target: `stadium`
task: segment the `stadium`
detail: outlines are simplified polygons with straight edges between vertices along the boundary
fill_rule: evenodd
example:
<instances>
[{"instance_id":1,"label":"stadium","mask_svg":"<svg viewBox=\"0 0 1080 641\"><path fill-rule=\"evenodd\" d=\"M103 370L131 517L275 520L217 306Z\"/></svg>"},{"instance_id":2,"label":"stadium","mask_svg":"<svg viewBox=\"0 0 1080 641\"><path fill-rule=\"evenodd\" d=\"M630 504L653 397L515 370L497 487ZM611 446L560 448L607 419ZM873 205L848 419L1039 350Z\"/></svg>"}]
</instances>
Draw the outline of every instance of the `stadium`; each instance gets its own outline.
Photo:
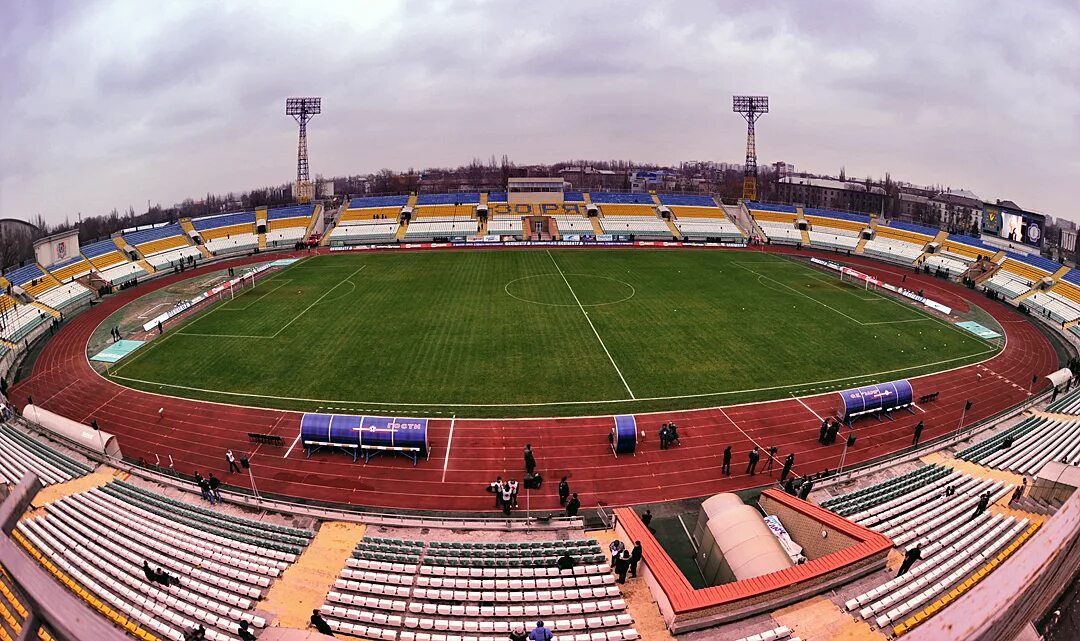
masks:
<instances>
[{"instance_id":1,"label":"stadium","mask_svg":"<svg viewBox=\"0 0 1080 641\"><path fill-rule=\"evenodd\" d=\"M767 96L735 96L731 103L748 135L735 197L719 183L672 189L658 172L625 170L625 187L589 181L584 165L444 189L323 191L310 174L306 129L323 110L320 98L287 98L285 114L298 122L297 173L285 203L232 207L122 227L92 238L78 225L34 237L31 258L6 268L0 278L0 478L0 640L295 641L334 638L395 641L928 640L1066 639L1060 610L1074 608L1080 547L1080 269L1043 255L1046 216L1001 203L982 203L976 231L923 224L881 207L828 205L809 196L817 189L875 194L869 182L790 177L763 190L757 163L755 121L770 110Z\"/></svg>"}]
</instances>

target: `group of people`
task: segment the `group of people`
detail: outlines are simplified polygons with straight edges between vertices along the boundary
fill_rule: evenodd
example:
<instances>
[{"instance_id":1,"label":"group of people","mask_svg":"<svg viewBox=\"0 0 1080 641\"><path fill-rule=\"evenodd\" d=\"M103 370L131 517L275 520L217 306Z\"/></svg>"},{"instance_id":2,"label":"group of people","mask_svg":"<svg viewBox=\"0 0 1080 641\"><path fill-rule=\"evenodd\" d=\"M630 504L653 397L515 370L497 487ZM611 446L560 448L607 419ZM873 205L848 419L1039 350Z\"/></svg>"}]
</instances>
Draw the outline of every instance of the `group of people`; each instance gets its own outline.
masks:
<instances>
[{"instance_id":1,"label":"group of people","mask_svg":"<svg viewBox=\"0 0 1080 641\"><path fill-rule=\"evenodd\" d=\"M628 550L623 542L618 539L614 539L609 545L609 551L611 555L611 567L618 577L618 582L625 585L627 572L629 571L632 578L637 578L637 567L642 558L642 546L640 541L635 541L632 550Z\"/></svg>"},{"instance_id":2,"label":"group of people","mask_svg":"<svg viewBox=\"0 0 1080 641\"><path fill-rule=\"evenodd\" d=\"M204 478L199 472L194 472L194 479L200 490L201 498L207 501L212 505L214 505L221 501L220 490L219 492L220 480L211 472L208 478Z\"/></svg>"},{"instance_id":3,"label":"group of people","mask_svg":"<svg viewBox=\"0 0 1080 641\"><path fill-rule=\"evenodd\" d=\"M160 567L154 570L145 559L142 567L147 580L151 583L155 583L166 587L179 582Z\"/></svg>"},{"instance_id":4,"label":"group of people","mask_svg":"<svg viewBox=\"0 0 1080 641\"><path fill-rule=\"evenodd\" d=\"M496 509L501 509L506 516L510 515L511 509L518 507L518 501L519 485L527 489L540 489L543 481L542 475L536 471L536 460L530 444L526 444L523 455L525 470L525 474L520 484L515 480L511 479L504 481L500 475L488 486L487 491L495 494ZM565 475L559 485L560 499L560 504L565 506L568 502L569 489Z\"/></svg>"},{"instance_id":5,"label":"group of people","mask_svg":"<svg viewBox=\"0 0 1080 641\"><path fill-rule=\"evenodd\" d=\"M824 445L830 445L835 443L841 427L841 421L827 417L822 420L819 435L819 444Z\"/></svg>"},{"instance_id":6,"label":"group of people","mask_svg":"<svg viewBox=\"0 0 1080 641\"><path fill-rule=\"evenodd\" d=\"M668 449L670 445L681 445L676 424L673 422L665 422L661 427L659 431L659 437L660 449Z\"/></svg>"},{"instance_id":7,"label":"group of people","mask_svg":"<svg viewBox=\"0 0 1080 641\"><path fill-rule=\"evenodd\" d=\"M510 641L551 641L553 638L553 632L547 627L543 621L537 621L536 626L531 632L526 633L522 627L517 627L511 630L509 634Z\"/></svg>"}]
</instances>

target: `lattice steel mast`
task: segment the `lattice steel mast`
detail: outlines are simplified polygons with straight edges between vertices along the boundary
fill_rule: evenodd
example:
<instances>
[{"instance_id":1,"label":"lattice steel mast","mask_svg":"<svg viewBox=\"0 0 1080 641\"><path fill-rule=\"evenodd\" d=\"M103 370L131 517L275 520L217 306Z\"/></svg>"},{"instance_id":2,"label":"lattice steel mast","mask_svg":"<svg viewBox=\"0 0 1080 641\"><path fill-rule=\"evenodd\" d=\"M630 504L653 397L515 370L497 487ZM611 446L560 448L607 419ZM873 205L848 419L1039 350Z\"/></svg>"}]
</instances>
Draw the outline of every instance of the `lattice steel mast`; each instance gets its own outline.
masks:
<instances>
[{"instance_id":1,"label":"lattice steel mast","mask_svg":"<svg viewBox=\"0 0 1080 641\"><path fill-rule=\"evenodd\" d=\"M299 133L297 163L297 201L303 203L310 202L313 196L309 170L306 129L307 123L316 115L321 113L321 97L306 97L304 98L287 98L286 103L286 114L293 116L299 125Z\"/></svg>"},{"instance_id":2,"label":"lattice steel mast","mask_svg":"<svg viewBox=\"0 0 1080 641\"><path fill-rule=\"evenodd\" d=\"M757 200L757 163L755 133L755 122L762 115L769 112L768 96L733 96L733 111L742 115L747 123L747 138L744 168L743 200Z\"/></svg>"}]
</instances>

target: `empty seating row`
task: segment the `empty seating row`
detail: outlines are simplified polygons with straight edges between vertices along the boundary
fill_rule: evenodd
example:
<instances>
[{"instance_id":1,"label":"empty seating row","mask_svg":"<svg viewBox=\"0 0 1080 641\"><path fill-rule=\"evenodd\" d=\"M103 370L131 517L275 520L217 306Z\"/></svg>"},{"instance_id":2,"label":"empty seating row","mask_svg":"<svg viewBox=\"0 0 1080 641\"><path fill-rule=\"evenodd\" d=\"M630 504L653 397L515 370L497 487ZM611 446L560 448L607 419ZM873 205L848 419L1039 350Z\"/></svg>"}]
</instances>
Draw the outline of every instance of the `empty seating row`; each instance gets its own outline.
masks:
<instances>
[{"instance_id":1,"label":"empty seating row","mask_svg":"<svg viewBox=\"0 0 1080 641\"><path fill-rule=\"evenodd\" d=\"M938 234L938 230L929 227L897 221L892 221L887 224L879 224L876 228L875 235L885 238L902 241L917 245L924 246L935 238Z\"/></svg>"},{"instance_id":2,"label":"empty seating row","mask_svg":"<svg viewBox=\"0 0 1080 641\"><path fill-rule=\"evenodd\" d=\"M474 236L478 233L478 222L474 219L459 219L450 221L442 220L421 221L417 220L412 221L405 230L405 240L432 240L440 238L450 238Z\"/></svg>"},{"instance_id":3,"label":"empty seating row","mask_svg":"<svg viewBox=\"0 0 1080 641\"><path fill-rule=\"evenodd\" d=\"M216 255L247 251L257 248L259 244L258 240L258 236L253 233L243 233L225 237L221 237L205 241L204 244L207 250Z\"/></svg>"},{"instance_id":4,"label":"empty seating row","mask_svg":"<svg viewBox=\"0 0 1080 641\"><path fill-rule=\"evenodd\" d=\"M1052 403L1047 407L1047 411L1056 413L1076 415L1080 415L1080 387L1076 387L1075 389Z\"/></svg>"},{"instance_id":5,"label":"empty seating row","mask_svg":"<svg viewBox=\"0 0 1080 641\"><path fill-rule=\"evenodd\" d=\"M476 213L476 208L475 204L462 205L431 205L419 206L412 211L412 219L462 220L473 219Z\"/></svg>"},{"instance_id":6,"label":"empty seating row","mask_svg":"<svg viewBox=\"0 0 1080 641\"><path fill-rule=\"evenodd\" d=\"M63 310L74 304L90 298L93 293L91 290L79 283L75 282L55 287L36 296L37 301L54 309Z\"/></svg>"},{"instance_id":7,"label":"empty seating row","mask_svg":"<svg viewBox=\"0 0 1080 641\"><path fill-rule=\"evenodd\" d=\"M1022 301L1022 306L1044 315L1058 323L1069 322L1080 318L1080 303L1058 295L1052 290L1034 293Z\"/></svg>"},{"instance_id":8,"label":"empty seating row","mask_svg":"<svg viewBox=\"0 0 1080 641\"><path fill-rule=\"evenodd\" d=\"M265 243L267 247L290 246L303 239L306 232L306 227L287 227L280 229L276 229L265 234Z\"/></svg>"},{"instance_id":9,"label":"empty seating row","mask_svg":"<svg viewBox=\"0 0 1080 641\"><path fill-rule=\"evenodd\" d=\"M200 232L207 232L220 229L234 227L242 228L247 227L252 230L256 220L256 214L253 210L244 212L238 212L192 219L191 223L194 229Z\"/></svg>"},{"instance_id":10,"label":"empty seating row","mask_svg":"<svg viewBox=\"0 0 1080 641\"><path fill-rule=\"evenodd\" d=\"M672 239L672 233L666 222L654 216L650 217L642 216L606 216L599 219L604 232L610 234L642 236Z\"/></svg>"},{"instance_id":11,"label":"empty seating row","mask_svg":"<svg viewBox=\"0 0 1080 641\"><path fill-rule=\"evenodd\" d=\"M995 451L1001 448L1006 439L1013 441L1033 430L1037 430L1050 420L1044 417L1032 416L1009 428L995 434L956 453L956 458L978 463ZM1052 404L1049 411L1055 411Z\"/></svg>"},{"instance_id":12,"label":"empty seating row","mask_svg":"<svg viewBox=\"0 0 1080 641\"><path fill-rule=\"evenodd\" d=\"M35 297L44 292L56 287L60 284L52 275L43 273L43 275L23 285L26 292Z\"/></svg>"},{"instance_id":13,"label":"empty seating row","mask_svg":"<svg viewBox=\"0 0 1080 641\"><path fill-rule=\"evenodd\" d=\"M608 217L612 216L625 217L641 216L652 217L656 217L656 211L651 202L648 204L631 204L611 203L603 204L600 209L604 216Z\"/></svg>"},{"instance_id":14,"label":"empty seating row","mask_svg":"<svg viewBox=\"0 0 1080 641\"><path fill-rule=\"evenodd\" d=\"M12 308L7 308L0 317L0 338L16 343L20 342L35 329L51 317L40 308L32 305L23 305L19 304Z\"/></svg>"},{"instance_id":15,"label":"empty seating row","mask_svg":"<svg viewBox=\"0 0 1080 641\"><path fill-rule=\"evenodd\" d=\"M676 218L696 218L703 219L722 218L726 220L727 216L723 209L714 205L702 206L684 206L676 205L669 208Z\"/></svg>"},{"instance_id":16,"label":"empty seating row","mask_svg":"<svg viewBox=\"0 0 1080 641\"><path fill-rule=\"evenodd\" d=\"M1041 279L1050 275L1050 273L1040 268L1018 259L1019 255L1010 252L1008 256L1002 264L1002 270L1015 275L1019 278L1033 283L1041 280Z\"/></svg>"},{"instance_id":17,"label":"empty seating row","mask_svg":"<svg viewBox=\"0 0 1080 641\"><path fill-rule=\"evenodd\" d=\"M166 224L161 226L124 233L123 238L126 242L138 249L143 254L151 254L189 244L188 236L178 224Z\"/></svg>"},{"instance_id":18,"label":"empty seating row","mask_svg":"<svg viewBox=\"0 0 1080 641\"><path fill-rule=\"evenodd\" d=\"M128 503L180 522L187 523L206 532L232 539L234 545L247 546L257 549L267 549L270 557L292 563L314 534L310 532L216 512L154 493L122 481L113 481L104 486L102 490Z\"/></svg>"},{"instance_id":19,"label":"empty seating row","mask_svg":"<svg viewBox=\"0 0 1080 641\"><path fill-rule=\"evenodd\" d=\"M867 241L863 248L863 254L872 256L887 261L910 265L924 252L924 246L893 239L875 238Z\"/></svg>"},{"instance_id":20,"label":"empty seating row","mask_svg":"<svg viewBox=\"0 0 1080 641\"><path fill-rule=\"evenodd\" d=\"M331 244L338 244L382 243L394 241L399 231L399 225L396 219L392 221L348 221L344 223L340 223L331 231L329 236Z\"/></svg>"},{"instance_id":21,"label":"empty seating row","mask_svg":"<svg viewBox=\"0 0 1080 641\"><path fill-rule=\"evenodd\" d=\"M738 639L735 641L778 641L788 639L791 641L801 641L797 638L791 638L792 633L791 629L786 626L778 626L778 627L759 633Z\"/></svg>"},{"instance_id":22,"label":"empty seating row","mask_svg":"<svg viewBox=\"0 0 1080 641\"><path fill-rule=\"evenodd\" d=\"M993 468L1007 470L1023 475L1034 475L1049 461L1060 461L1070 464L1080 462L1080 417L1074 420L1061 420L1049 419L1039 424L1037 428L1013 437L1013 443L1008 447L1001 446L981 459L980 464Z\"/></svg>"},{"instance_id":23,"label":"empty seating row","mask_svg":"<svg viewBox=\"0 0 1080 641\"><path fill-rule=\"evenodd\" d=\"M252 234L255 233L256 229L254 223L243 223L245 224L223 226L205 230L198 233L204 244L216 239Z\"/></svg>"},{"instance_id":24,"label":"empty seating row","mask_svg":"<svg viewBox=\"0 0 1080 641\"><path fill-rule=\"evenodd\" d=\"M924 267L929 267L931 271L936 271L940 270L944 272L951 278L955 278L959 276L968 269L968 264L943 253L935 253L926 257L922 263Z\"/></svg>"},{"instance_id":25,"label":"empty seating row","mask_svg":"<svg viewBox=\"0 0 1080 641\"><path fill-rule=\"evenodd\" d=\"M1007 298L1014 298L1026 292L1031 289L1033 282L1012 272L1007 271L1002 269L995 272L989 280L983 282L984 287L1004 296Z\"/></svg>"},{"instance_id":26,"label":"empty seating row","mask_svg":"<svg viewBox=\"0 0 1080 641\"><path fill-rule=\"evenodd\" d=\"M847 602L846 606L850 611L858 608L860 617L869 620L876 616L875 623L881 627L901 619L908 613L928 602L969 576L987 559L992 557L1028 527L1028 520L997 516L992 518L930 559L914 567L911 572L885 584L877 589ZM859 603L861 597L865 605Z\"/></svg>"},{"instance_id":27,"label":"empty seating row","mask_svg":"<svg viewBox=\"0 0 1080 641\"><path fill-rule=\"evenodd\" d=\"M197 247L191 246L186 246L178 248L145 256L146 261L156 269L168 268L186 261L189 257L202 258L202 253Z\"/></svg>"},{"instance_id":28,"label":"empty seating row","mask_svg":"<svg viewBox=\"0 0 1080 641\"><path fill-rule=\"evenodd\" d=\"M121 262L99 272L101 278L113 284L125 282L135 279L148 273L139 264L131 262Z\"/></svg>"},{"instance_id":29,"label":"empty seating row","mask_svg":"<svg viewBox=\"0 0 1080 641\"><path fill-rule=\"evenodd\" d=\"M564 234L569 233L573 234L586 233L593 233L594 229L591 223L587 218L575 216L554 216L559 234Z\"/></svg>"},{"instance_id":30,"label":"empty seating row","mask_svg":"<svg viewBox=\"0 0 1080 641\"><path fill-rule=\"evenodd\" d=\"M266 218L268 225L275 221L284 221L292 219L295 223L298 219L303 219L305 227L307 223L313 215L315 211L315 205L309 204L301 204L284 207L273 208L266 211Z\"/></svg>"},{"instance_id":31,"label":"empty seating row","mask_svg":"<svg viewBox=\"0 0 1080 641\"><path fill-rule=\"evenodd\" d=\"M75 461L16 429L7 425L0 425L0 479L7 483L17 484L28 470L34 472L43 486L67 481L87 474L90 470L87 466Z\"/></svg>"},{"instance_id":32,"label":"empty seating row","mask_svg":"<svg viewBox=\"0 0 1080 641\"><path fill-rule=\"evenodd\" d=\"M42 278L46 275L36 263L32 263L10 270L4 274L5 279L12 284L18 286L22 286L33 281L33 280Z\"/></svg>"},{"instance_id":33,"label":"empty seating row","mask_svg":"<svg viewBox=\"0 0 1080 641\"><path fill-rule=\"evenodd\" d=\"M723 240L731 240L742 241L744 236L737 226L723 215L722 211L717 208L718 216L713 218L705 218L679 217L674 222L679 231L688 239L701 238L719 238Z\"/></svg>"},{"instance_id":34,"label":"empty seating row","mask_svg":"<svg viewBox=\"0 0 1080 641\"><path fill-rule=\"evenodd\" d=\"M1032 254L1009 251L1006 255L1011 259L1033 269L1035 274L1045 272L1045 275L1052 275L1062 268L1062 264L1037 254Z\"/></svg>"},{"instance_id":35,"label":"empty seating row","mask_svg":"<svg viewBox=\"0 0 1080 641\"><path fill-rule=\"evenodd\" d=\"M401 213L401 206L397 207L384 207L353 209L349 209L342 213L338 220L339 225L350 221L371 220L377 219L398 221Z\"/></svg>"},{"instance_id":36,"label":"empty seating row","mask_svg":"<svg viewBox=\"0 0 1080 641\"><path fill-rule=\"evenodd\" d=\"M384 208L395 207L399 210L408 203L409 196L405 195L395 196L361 197L351 199L349 204L348 209L379 208Z\"/></svg>"},{"instance_id":37,"label":"empty seating row","mask_svg":"<svg viewBox=\"0 0 1080 641\"><path fill-rule=\"evenodd\" d=\"M651 195L647 193L605 192L590 192L590 199L592 203L601 204L630 204L653 205L653 200Z\"/></svg>"},{"instance_id":38,"label":"empty seating row","mask_svg":"<svg viewBox=\"0 0 1080 641\"><path fill-rule=\"evenodd\" d=\"M520 237L523 235L523 226L521 218L494 218L488 221L487 232L491 234L506 235Z\"/></svg>"},{"instance_id":39,"label":"empty seating row","mask_svg":"<svg viewBox=\"0 0 1080 641\"><path fill-rule=\"evenodd\" d=\"M813 230L808 232L808 236L812 246L845 251L855 250L859 242L859 237L848 235L837 235L832 233Z\"/></svg>"},{"instance_id":40,"label":"empty seating row","mask_svg":"<svg viewBox=\"0 0 1080 641\"><path fill-rule=\"evenodd\" d=\"M802 232L794 227L793 223L778 223L766 220L758 220L758 225L771 243L795 245L803 243L803 237Z\"/></svg>"},{"instance_id":41,"label":"empty seating row","mask_svg":"<svg viewBox=\"0 0 1080 641\"><path fill-rule=\"evenodd\" d=\"M716 202L711 196L704 195L684 194L659 194L659 199L662 204L670 206L682 206L698 208L713 208L718 209Z\"/></svg>"},{"instance_id":42,"label":"empty seating row","mask_svg":"<svg viewBox=\"0 0 1080 641\"><path fill-rule=\"evenodd\" d=\"M454 192L456 193L433 194L421 194L417 196L416 206L433 205L449 205L478 204L480 200L480 194L477 192Z\"/></svg>"},{"instance_id":43,"label":"empty seating row","mask_svg":"<svg viewBox=\"0 0 1080 641\"><path fill-rule=\"evenodd\" d=\"M571 634L619 634L618 638L638 638L624 601L596 540L517 542L494 541L486 542L415 541L374 537L362 539L347 562L321 610L333 629L344 632L362 625L369 637L414 639L433 634L462 635L456 638L480 638L466 635L505 634L515 627L530 629L537 618L544 619L559 639L574 638ZM544 559L544 567L483 567L465 568L443 565L457 556L478 555L486 561ZM361 558L366 552L421 559L420 563L394 562ZM551 553L567 554L579 561L577 566L560 571ZM582 558L598 558L602 563L581 562Z\"/></svg>"},{"instance_id":44,"label":"empty seating row","mask_svg":"<svg viewBox=\"0 0 1080 641\"><path fill-rule=\"evenodd\" d=\"M852 492L823 501L821 505L842 516L849 516L872 508L904 494L920 486L930 484L946 476L952 471L948 468L936 465L927 465L873 485L868 486Z\"/></svg>"},{"instance_id":45,"label":"empty seating row","mask_svg":"<svg viewBox=\"0 0 1080 641\"><path fill-rule=\"evenodd\" d=\"M1074 303L1080 304L1080 286L1069 281L1066 277L1074 273L1080 273L1080 270L1071 270L1055 284L1051 290L1057 295Z\"/></svg>"},{"instance_id":46,"label":"empty seating row","mask_svg":"<svg viewBox=\"0 0 1080 641\"><path fill-rule=\"evenodd\" d=\"M843 220L808 216L806 219L811 229L826 233L838 235L859 236L864 230L868 228L867 224Z\"/></svg>"},{"instance_id":47,"label":"empty seating row","mask_svg":"<svg viewBox=\"0 0 1080 641\"><path fill-rule=\"evenodd\" d=\"M50 273L60 282L66 282L87 275L92 269L92 265L84 258L80 255L65 261L56 264L48 268Z\"/></svg>"}]
</instances>

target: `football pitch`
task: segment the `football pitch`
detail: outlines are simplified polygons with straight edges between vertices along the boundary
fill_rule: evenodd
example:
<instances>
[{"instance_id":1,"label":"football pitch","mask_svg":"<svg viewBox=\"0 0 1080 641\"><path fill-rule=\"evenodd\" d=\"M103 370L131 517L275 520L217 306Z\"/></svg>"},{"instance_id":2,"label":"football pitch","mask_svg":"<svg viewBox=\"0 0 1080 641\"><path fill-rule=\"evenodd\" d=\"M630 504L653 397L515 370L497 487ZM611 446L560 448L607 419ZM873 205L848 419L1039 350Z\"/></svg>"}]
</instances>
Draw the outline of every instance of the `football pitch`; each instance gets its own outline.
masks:
<instances>
[{"instance_id":1,"label":"football pitch","mask_svg":"<svg viewBox=\"0 0 1080 641\"><path fill-rule=\"evenodd\" d=\"M556 250L345 253L311 257L270 275L232 298L207 307L111 370L110 376L122 384L153 392L230 403L312 411L427 416L490 417L572 416L704 407L801 395L941 371L984 360L999 349L903 302L852 284L794 259L753 251L591 250Z\"/></svg>"}]
</instances>

